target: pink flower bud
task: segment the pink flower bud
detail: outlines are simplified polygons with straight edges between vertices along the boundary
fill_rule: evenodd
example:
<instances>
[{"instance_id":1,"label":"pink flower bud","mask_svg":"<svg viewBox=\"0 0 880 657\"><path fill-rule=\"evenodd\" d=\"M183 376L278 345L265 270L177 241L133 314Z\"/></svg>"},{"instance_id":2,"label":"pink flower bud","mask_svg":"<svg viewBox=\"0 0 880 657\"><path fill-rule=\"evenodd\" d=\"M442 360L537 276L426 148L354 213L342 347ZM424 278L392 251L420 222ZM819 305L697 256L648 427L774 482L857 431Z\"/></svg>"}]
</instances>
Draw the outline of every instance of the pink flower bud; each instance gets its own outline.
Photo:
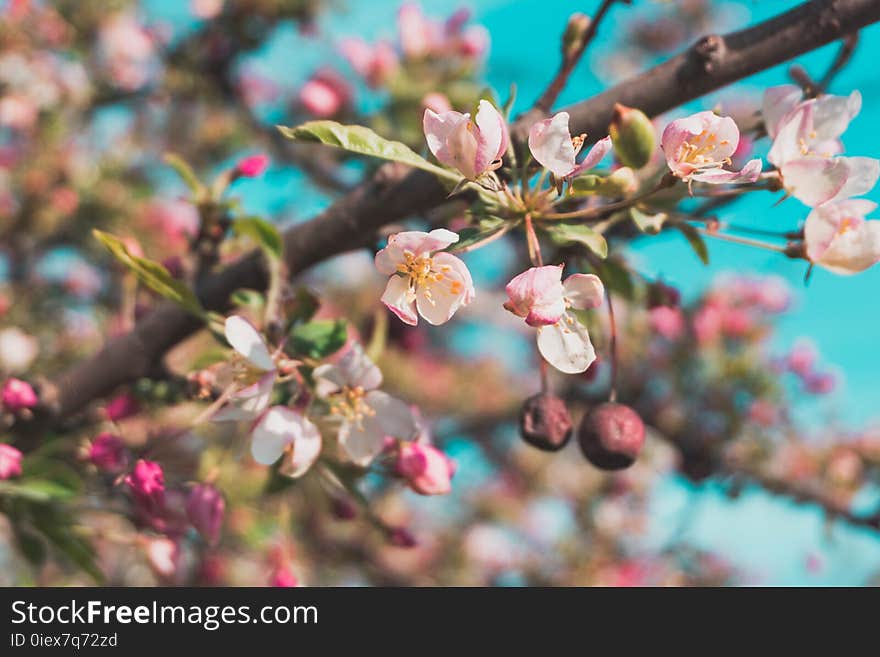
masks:
<instances>
[{"instance_id":1,"label":"pink flower bud","mask_svg":"<svg viewBox=\"0 0 880 657\"><path fill-rule=\"evenodd\" d=\"M354 519L357 515L357 511L353 503L348 498L338 497L334 497L331 501L331 512L336 519L342 521L346 521Z\"/></svg>"},{"instance_id":2,"label":"pink flower bud","mask_svg":"<svg viewBox=\"0 0 880 657\"><path fill-rule=\"evenodd\" d=\"M273 571L270 580L269 585L273 587L297 587L299 584L298 580L289 567L283 564L279 564Z\"/></svg>"},{"instance_id":3,"label":"pink flower bud","mask_svg":"<svg viewBox=\"0 0 880 657\"><path fill-rule=\"evenodd\" d=\"M422 495L445 495L451 491L451 482L455 469L451 460L444 454L432 446L411 442L401 443L396 464L397 473L406 479L411 489Z\"/></svg>"},{"instance_id":4,"label":"pink flower bud","mask_svg":"<svg viewBox=\"0 0 880 657\"><path fill-rule=\"evenodd\" d=\"M225 502L219 490L211 484L201 484L194 487L190 493L186 505L187 516L192 524L201 535L211 544L216 543L219 537L225 511Z\"/></svg>"},{"instance_id":5,"label":"pink flower bud","mask_svg":"<svg viewBox=\"0 0 880 657\"><path fill-rule=\"evenodd\" d=\"M257 177L262 175L268 167L270 161L268 156L264 154L256 154L242 159L236 164L235 173L237 176L248 177Z\"/></svg>"},{"instance_id":6,"label":"pink flower bud","mask_svg":"<svg viewBox=\"0 0 880 657\"><path fill-rule=\"evenodd\" d=\"M37 396L31 385L24 381L14 378L9 378L4 384L0 394L0 398L5 409L13 413L36 406L38 402Z\"/></svg>"},{"instance_id":7,"label":"pink flower bud","mask_svg":"<svg viewBox=\"0 0 880 657\"><path fill-rule=\"evenodd\" d=\"M389 529L388 539L391 545L401 548L408 549L416 547L418 542L414 535L409 530L404 527L398 527Z\"/></svg>"},{"instance_id":8,"label":"pink flower bud","mask_svg":"<svg viewBox=\"0 0 880 657\"><path fill-rule=\"evenodd\" d=\"M124 444L120 437L107 432L98 435L92 442L90 446L88 456L91 463L100 469L111 472L121 470L127 463L127 456Z\"/></svg>"},{"instance_id":9,"label":"pink flower bud","mask_svg":"<svg viewBox=\"0 0 880 657\"><path fill-rule=\"evenodd\" d=\"M438 113L426 108L423 120L423 127L429 149L442 164L457 169L466 179L473 180L487 172L497 170L501 165L501 160L509 145L509 135L505 120L495 107L486 100L481 100L475 116L452 111Z\"/></svg>"},{"instance_id":10,"label":"pink flower bud","mask_svg":"<svg viewBox=\"0 0 880 657\"><path fill-rule=\"evenodd\" d=\"M557 324L565 310L564 289L561 279L562 266L549 265L531 268L513 278L505 288L509 299L504 305L505 309L520 317L524 317L527 324L534 327Z\"/></svg>"},{"instance_id":11,"label":"pink flower bud","mask_svg":"<svg viewBox=\"0 0 880 657\"><path fill-rule=\"evenodd\" d=\"M109 401L105 408L105 413L110 421L117 422L131 416L136 414L140 410L138 401L134 396L128 393L123 393Z\"/></svg>"},{"instance_id":12,"label":"pink flower bud","mask_svg":"<svg viewBox=\"0 0 880 657\"><path fill-rule=\"evenodd\" d=\"M348 102L351 95L350 89L347 82L334 72L324 71L315 75L302 86L299 93L299 100L306 112L319 118L329 118L338 114Z\"/></svg>"},{"instance_id":13,"label":"pink flower bud","mask_svg":"<svg viewBox=\"0 0 880 657\"><path fill-rule=\"evenodd\" d=\"M22 454L18 449L6 444L0 444L0 480L4 480L21 475L22 470L21 466Z\"/></svg>"},{"instance_id":14,"label":"pink flower bud","mask_svg":"<svg viewBox=\"0 0 880 657\"><path fill-rule=\"evenodd\" d=\"M125 477L124 482L129 488L138 504L142 506L147 510L160 511L164 506L164 494L165 490L163 470L158 463L141 459L137 461L132 472Z\"/></svg>"}]
</instances>

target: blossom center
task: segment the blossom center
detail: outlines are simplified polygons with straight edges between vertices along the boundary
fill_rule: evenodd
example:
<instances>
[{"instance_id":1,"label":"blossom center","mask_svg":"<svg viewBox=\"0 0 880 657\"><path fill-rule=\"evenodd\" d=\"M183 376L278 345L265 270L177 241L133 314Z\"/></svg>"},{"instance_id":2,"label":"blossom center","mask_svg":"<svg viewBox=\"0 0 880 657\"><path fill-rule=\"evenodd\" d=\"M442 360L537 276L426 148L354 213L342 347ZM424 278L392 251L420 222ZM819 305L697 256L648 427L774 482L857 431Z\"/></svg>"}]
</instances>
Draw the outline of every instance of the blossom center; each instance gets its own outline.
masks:
<instances>
[{"instance_id":1,"label":"blossom center","mask_svg":"<svg viewBox=\"0 0 880 657\"><path fill-rule=\"evenodd\" d=\"M679 147L677 158L681 162L690 164L697 168L708 168L730 163L730 158L725 158L721 161L717 160L714 154L718 146L726 146L730 144L729 140L724 139L719 141L716 134L705 130L685 141Z\"/></svg>"},{"instance_id":2,"label":"blossom center","mask_svg":"<svg viewBox=\"0 0 880 657\"><path fill-rule=\"evenodd\" d=\"M330 399L330 413L360 426L365 418L376 416L376 411L365 402L366 390L361 386L344 386L342 390L335 394Z\"/></svg>"},{"instance_id":3,"label":"blossom center","mask_svg":"<svg viewBox=\"0 0 880 657\"><path fill-rule=\"evenodd\" d=\"M404 261L397 265L398 271L408 278L411 291L418 289L422 290L427 299L432 300L432 288L442 288L454 295L460 295L463 290L463 284L449 275L452 269L449 265L436 266L432 258L423 254L417 255L409 251L404 251Z\"/></svg>"}]
</instances>

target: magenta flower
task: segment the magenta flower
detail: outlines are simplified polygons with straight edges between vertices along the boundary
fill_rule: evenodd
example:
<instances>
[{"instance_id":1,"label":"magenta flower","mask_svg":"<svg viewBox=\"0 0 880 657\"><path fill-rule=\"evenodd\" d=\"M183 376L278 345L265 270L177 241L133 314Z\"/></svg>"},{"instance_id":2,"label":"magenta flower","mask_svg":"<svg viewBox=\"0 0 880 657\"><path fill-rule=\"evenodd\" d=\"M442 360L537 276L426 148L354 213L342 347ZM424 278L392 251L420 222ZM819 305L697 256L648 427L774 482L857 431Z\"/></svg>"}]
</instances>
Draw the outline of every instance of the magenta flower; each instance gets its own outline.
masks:
<instances>
[{"instance_id":1,"label":"magenta flower","mask_svg":"<svg viewBox=\"0 0 880 657\"><path fill-rule=\"evenodd\" d=\"M496 108L486 100L481 100L474 120L468 113L463 114L455 111L449 111L438 114L427 108L423 118L423 126L429 149L442 164L457 169L467 180L474 180L485 173L493 171L501 166L501 159L509 146L509 136L505 121Z\"/></svg>"},{"instance_id":2,"label":"magenta flower","mask_svg":"<svg viewBox=\"0 0 880 657\"><path fill-rule=\"evenodd\" d=\"M124 478L124 482L131 492L138 506L148 515L160 515L164 511L165 501L165 494L164 475L161 467L158 463L141 459L137 461L132 472Z\"/></svg>"},{"instance_id":3,"label":"magenta flower","mask_svg":"<svg viewBox=\"0 0 880 657\"><path fill-rule=\"evenodd\" d=\"M225 502L219 490L211 484L198 484L190 492L186 504L186 511L188 519L200 534L211 544L215 544L218 540L225 512Z\"/></svg>"},{"instance_id":4,"label":"magenta flower","mask_svg":"<svg viewBox=\"0 0 880 657\"><path fill-rule=\"evenodd\" d=\"M30 384L19 379L14 378L10 378L6 380L0 393L0 400L7 411L14 413L35 407L38 402L38 398L34 390Z\"/></svg>"},{"instance_id":5,"label":"magenta flower","mask_svg":"<svg viewBox=\"0 0 880 657\"><path fill-rule=\"evenodd\" d=\"M108 432L104 432L94 438L89 448L88 457L91 463L101 470L112 472L120 470L125 467L127 460L127 456L124 443L121 438Z\"/></svg>"},{"instance_id":6,"label":"magenta flower","mask_svg":"<svg viewBox=\"0 0 880 657\"><path fill-rule=\"evenodd\" d=\"M584 136L572 138L569 129L569 113L559 112L551 118L537 122L530 128L528 144L533 157L543 166L551 171L558 179L571 178L595 167L613 147L610 137L603 138L594 145L580 164L576 163L576 157L584 144Z\"/></svg>"},{"instance_id":7,"label":"magenta flower","mask_svg":"<svg viewBox=\"0 0 880 657\"><path fill-rule=\"evenodd\" d=\"M671 172L686 182L696 181L713 184L738 183L751 183L758 179L762 166L761 159L750 160L738 173L722 168L731 163L731 158L736 151L740 140L739 129L732 118L719 116L710 111L704 111L671 122L665 129L661 138L661 146Z\"/></svg>"},{"instance_id":8,"label":"magenta flower","mask_svg":"<svg viewBox=\"0 0 880 657\"><path fill-rule=\"evenodd\" d=\"M268 167L270 161L268 156L264 154L256 154L242 159L236 164L235 172L238 176L247 177L257 177L262 175Z\"/></svg>"},{"instance_id":9,"label":"magenta flower","mask_svg":"<svg viewBox=\"0 0 880 657\"><path fill-rule=\"evenodd\" d=\"M0 444L0 480L5 480L22 475L22 469L21 464L22 458L22 454L18 449L6 444Z\"/></svg>"},{"instance_id":10,"label":"magenta flower","mask_svg":"<svg viewBox=\"0 0 880 657\"><path fill-rule=\"evenodd\" d=\"M449 320L459 308L467 305L474 299L475 291L470 273L462 260L442 250L459 240L458 234L444 229L436 229L428 233L417 231L405 231L389 237L387 246L375 255L375 265L380 272L390 277L381 301L404 322L411 325L417 325L419 314L432 325L442 324Z\"/></svg>"},{"instance_id":11,"label":"magenta flower","mask_svg":"<svg viewBox=\"0 0 880 657\"><path fill-rule=\"evenodd\" d=\"M451 491L451 480L455 471L454 463L442 452L431 446L416 442L405 442L399 447L395 468L398 474L407 480L408 484L413 491L422 495L445 495Z\"/></svg>"}]
</instances>

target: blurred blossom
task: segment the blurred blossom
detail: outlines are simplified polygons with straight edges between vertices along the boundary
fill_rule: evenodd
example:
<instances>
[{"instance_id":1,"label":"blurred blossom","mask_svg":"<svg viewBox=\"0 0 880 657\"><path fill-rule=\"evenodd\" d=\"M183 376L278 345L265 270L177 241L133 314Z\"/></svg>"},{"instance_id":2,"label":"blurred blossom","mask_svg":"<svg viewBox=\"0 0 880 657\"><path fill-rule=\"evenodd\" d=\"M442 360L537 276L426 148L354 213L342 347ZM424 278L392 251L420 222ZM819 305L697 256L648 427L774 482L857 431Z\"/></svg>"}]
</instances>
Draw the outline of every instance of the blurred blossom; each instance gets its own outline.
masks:
<instances>
[{"instance_id":1,"label":"blurred blossom","mask_svg":"<svg viewBox=\"0 0 880 657\"><path fill-rule=\"evenodd\" d=\"M651 329L665 338L669 340L677 340L683 335L686 328L684 316L678 308L671 308L667 306L659 306L649 310L649 318Z\"/></svg>"},{"instance_id":2,"label":"blurred blossom","mask_svg":"<svg viewBox=\"0 0 880 657\"><path fill-rule=\"evenodd\" d=\"M95 437L89 446L88 457L91 463L101 470L112 472L117 472L123 469L127 464L128 459L125 446L121 438L109 432L104 432Z\"/></svg>"},{"instance_id":3,"label":"blurred blossom","mask_svg":"<svg viewBox=\"0 0 880 657\"><path fill-rule=\"evenodd\" d=\"M105 408L105 413L108 419L113 422L117 422L137 414L140 410L140 405L135 397L129 393L123 393L112 398L107 404Z\"/></svg>"},{"instance_id":4,"label":"blurred blossom","mask_svg":"<svg viewBox=\"0 0 880 657\"><path fill-rule=\"evenodd\" d=\"M152 537L145 539L144 546L148 562L152 570L159 576L166 579L171 578L176 572L180 562L180 550L177 542L166 537Z\"/></svg>"},{"instance_id":5,"label":"blurred blossom","mask_svg":"<svg viewBox=\"0 0 880 657\"><path fill-rule=\"evenodd\" d=\"M0 369L13 373L20 373L28 369L39 353L39 344L37 339L16 327L0 329Z\"/></svg>"},{"instance_id":6,"label":"blurred blossom","mask_svg":"<svg viewBox=\"0 0 880 657\"><path fill-rule=\"evenodd\" d=\"M405 442L400 445L395 466L397 473L406 479L411 489L422 495L445 495L451 491L451 480L455 470L454 463L444 454L432 446L413 442Z\"/></svg>"},{"instance_id":7,"label":"blurred blossom","mask_svg":"<svg viewBox=\"0 0 880 657\"><path fill-rule=\"evenodd\" d=\"M216 543L219 537L225 510L225 501L219 490L211 484L198 484L190 491L186 506L186 512L191 523L208 542L212 544Z\"/></svg>"},{"instance_id":8,"label":"blurred blossom","mask_svg":"<svg viewBox=\"0 0 880 657\"><path fill-rule=\"evenodd\" d=\"M298 99L306 112L319 119L326 119L338 115L349 103L352 95L352 91L348 82L332 70L326 69L314 74L299 90Z\"/></svg>"},{"instance_id":9,"label":"blurred blossom","mask_svg":"<svg viewBox=\"0 0 880 657\"><path fill-rule=\"evenodd\" d=\"M9 378L4 383L0 395L0 399L4 408L9 412L16 413L25 409L30 409L37 405L38 399L36 393L29 383L15 378Z\"/></svg>"},{"instance_id":10,"label":"blurred blossom","mask_svg":"<svg viewBox=\"0 0 880 657\"><path fill-rule=\"evenodd\" d=\"M22 454L18 449L6 444L0 444L0 480L4 480L19 476L21 475L22 471L21 463L22 459Z\"/></svg>"},{"instance_id":11,"label":"blurred blossom","mask_svg":"<svg viewBox=\"0 0 880 657\"><path fill-rule=\"evenodd\" d=\"M190 0L190 10L194 16L203 20L209 20L219 15L222 11L225 0Z\"/></svg>"},{"instance_id":12,"label":"blurred blossom","mask_svg":"<svg viewBox=\"0 0 880 657\"><path fill-rule=\"evenodd\" d=\"M152 37L132 13L123 12L110 15L100 26L98 34L98 47L102 63L110 78L115 85L125 90L132 91L144 86L156 73L155 45Z\"/></svg>"}]
</instances>

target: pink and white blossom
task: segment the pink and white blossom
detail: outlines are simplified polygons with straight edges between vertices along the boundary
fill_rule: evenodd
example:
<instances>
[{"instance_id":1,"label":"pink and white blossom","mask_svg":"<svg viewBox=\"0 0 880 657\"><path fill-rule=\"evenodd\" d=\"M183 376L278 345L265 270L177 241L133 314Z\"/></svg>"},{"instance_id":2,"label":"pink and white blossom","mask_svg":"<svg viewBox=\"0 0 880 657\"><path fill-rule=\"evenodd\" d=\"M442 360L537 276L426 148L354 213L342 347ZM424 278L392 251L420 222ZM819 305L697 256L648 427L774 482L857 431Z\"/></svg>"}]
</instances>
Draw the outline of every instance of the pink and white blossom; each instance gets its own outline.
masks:
<instances>
[{"instance_id":1,"label":"pink and white blossom","mask_svg":"<svg viewBox=\"0 0 880 657\"><path fill-rule=\"evenodd\" d=\"M242 371L237 372L239 381L244 383L230 396L230 402L215 413L212 417L212 421L238 421L254 419L268 407L277 374L276 363L264 339L253 325L241 316L233 315L225 320L225 337L238 355Z\"/></svg>"},{"instance_id":2,"label":"pink and white blossom","mask_svg":"<svg viewBox=\"0 0 880 657\"><path fill-rule=\"evenodd\" d=\"M440 163L458 170L467 180L474 180L485 173L493 171L501 166L501 159L509 146L509 135L505 120L494 106L486 100L481 100L474 118L468 113L449 111L438 114L430 109L426 109L423 119L423 126L428 147Z\"/></svg>"},{"instance_id":3,"label":"pink and white blossom","mask_svg":"<svg viewBox=\"0 0 880 657\"><path fill-rule=\"evenodd\" d=\"M841 274L853 274L863 271L880 261L880 220L867 220L866 215L875 210L878 205L870 201L858 199L852 199L823 204L813 209L806 219L804 234L808 258L813 262L833 272Z\"/></svg>"},{"instance_id":4,"label":"pink and white blossom","mask_svg":"<svg viewBox=\"0 0 880 657\"><path fill-rule=\"evenodd\" d=\"M36 406L38 402L38 397L32 386L26 382L16 378L10 378L5 381L0 392L0 400L4 409L13 413L17 413L23 410L32 408Z\"/></svg>"},{"instance_id":5,"label":"pink and white blossom","mask_svg":"<svg viewBox=\"0 0 880 657\"><path fill-rule=\"evenodd\" d=\"M750 160L739 172L726 170L724 166L729 166L740 141L739 130L733 118L719 116L710 111L702 111L687 117L672 121L665 129L661 138L661 146L671 172L679 178L687 182L695 181L712 184L751 183L756 181L760 175L762 164L760 159Z\"/></svg>"},{"instance_id":6,"label":"pink and white blossom","mask_svg":"<svg viewBox=\"0 0 880 657\"><path fill-rule=\"evenodd\" d=\"M404 442L399 446L395 467L397 473L405 479L412 490L422 495L445 495L451 491L451 480L455 472L455 464L442 452L430 445L414 442Z\"/></svg>"},{"instance_id":7,"label":"pink and white blossom","mask_svg":"<svg viewBox=\"0 0 880 657\"><path fill-rule=\"evenodd\" d=\"M539 352L548 363L564 373L578 373L586 371L596 358L587 328L573 311L597 308L604 300L604 288L600 279L592 274L573 274L561 282L562 266L550 266L532 268L512 279L506 288L509 298L505 308L538 327L537 340Z\"/></svg>"},{"instance_id":8,"label":"pink and white blossom","mask_svg":"<svg viewBox=\"0 0 880 657\"><path fill-rule=\"evenodd\" d=\"M354 69L366 82L371 88L378 88L388 80L399 68L399 60L397 54L391 44L385 41L380 41L373 46L359 38L350 38L342 40L339 44L339 50Z\"/></svg>"},{"instance_id":9,"label":"pink and white blossom","mask_svg":"<svg viewBox=\"0 0 880 657\"><path fill-rule=\"evenodd\" d=\"M367 466L383 449L386 437L408 440L416 436L418 428L414 415L407 404L377 389L382 383L381 371L366 355L360 345L354 344L338 363L321 365L314 370L313 377L316 384L315 393L327 402L331 418L339 424L338 438L343 451L350 461L361 466Z\"/></svg>"},{"instance_id":10,"label":"pink and white blossom","mask_svg":"<svg viewBox=\"0 0 880 657\"><path fill-rule=\"evenodd\" d=\"M9 445L0 443L0 480L6 480L15 477L20 476L22 472L21 461L22 463L22 453L17 449Z\"/></svg>"},{"instance_id":11,"label":"pink and white blossom","mask_svg":"<svg viewBox=\"0 0 880 657\"><path fill-rule=\"evenodd\" d=\"M28 369L39 353L39 343L36 338L13 326L0 330L0 369L13 373L23 372Z\"/></svg>"},{"instance_id":12,"label":"pink and white blossom","mask_svg":"<svg viewBox=\"0 0 880 657\"><path fill-rule=\"evenodd\" d=\"M590 150L580 164L576 163L576 158L584 143L585 134L572 139L569 128L570 115L566 112L559 112L551 118L536 122L530 129L528 144L533 157L543 166L548 169L559 179L574 177L595 167L612 148L611 137L606 137L598 141Z\"/></svg>"},{"instance_id":13,"label":"pink and white blossom","mask_svg":"<svg viewBox=\"0 0 880 657\"><path fill-rule=\"evenodd\" d=\"M428 233L417 231L405 231L389 237L387 246L375 255L375 264L380 273L391 277L380 300L405 323L416 326L419 314L431 324L438 325L447 322L458 309L471 303L476 294L470 273L462 260L442 250L458 241L458 235L445 229L436 229Z\"/></svg>"},{"instance_id":14,"label":"pink and white blossom","mask_svg":"<svg viewBox=\"0 0 880 657\"><path fill-rule=\"evenodd\" d=\"M255 426L252 432L251 452L255 461L264 465L271 465L284 455L285 458L281 465L281 472L286 475L295 478L303 475L314 463L320 454L322 446L322 437L317 427L307 418L295 410L282 406L274 406L265 412Z\"/></svg>"},{"instance_id":15,"label":"pink and white blossom","mask_svg":"<svg viewBox=\"0 0 880 657\"><path fill-rule=\"evenodd\" d=\"M322 70L315 74L303 84L299 91L298 98L300 103L307 113L321 119L325 119L338 115L351 99L352 92L350 86L346 80L331 70Z\"/></svg>"},{"instance_id":16,"label":"pink and white blossom","mask_svg":"<svg viewBox=\"0 0 880 657\"><path fill-rule=\"evenodd\" d=\"M880 161L873 158L840 156L844 148L839 138L861 109L861 96L857 91L846 97L828 95L802 102L789 86L772 88L765 93L763 111L768 133L774 139L767 159L779 169L784 187L788 193L810 207L865 194L873 188L880 176Z\"/></svg>"}]
</instances>

